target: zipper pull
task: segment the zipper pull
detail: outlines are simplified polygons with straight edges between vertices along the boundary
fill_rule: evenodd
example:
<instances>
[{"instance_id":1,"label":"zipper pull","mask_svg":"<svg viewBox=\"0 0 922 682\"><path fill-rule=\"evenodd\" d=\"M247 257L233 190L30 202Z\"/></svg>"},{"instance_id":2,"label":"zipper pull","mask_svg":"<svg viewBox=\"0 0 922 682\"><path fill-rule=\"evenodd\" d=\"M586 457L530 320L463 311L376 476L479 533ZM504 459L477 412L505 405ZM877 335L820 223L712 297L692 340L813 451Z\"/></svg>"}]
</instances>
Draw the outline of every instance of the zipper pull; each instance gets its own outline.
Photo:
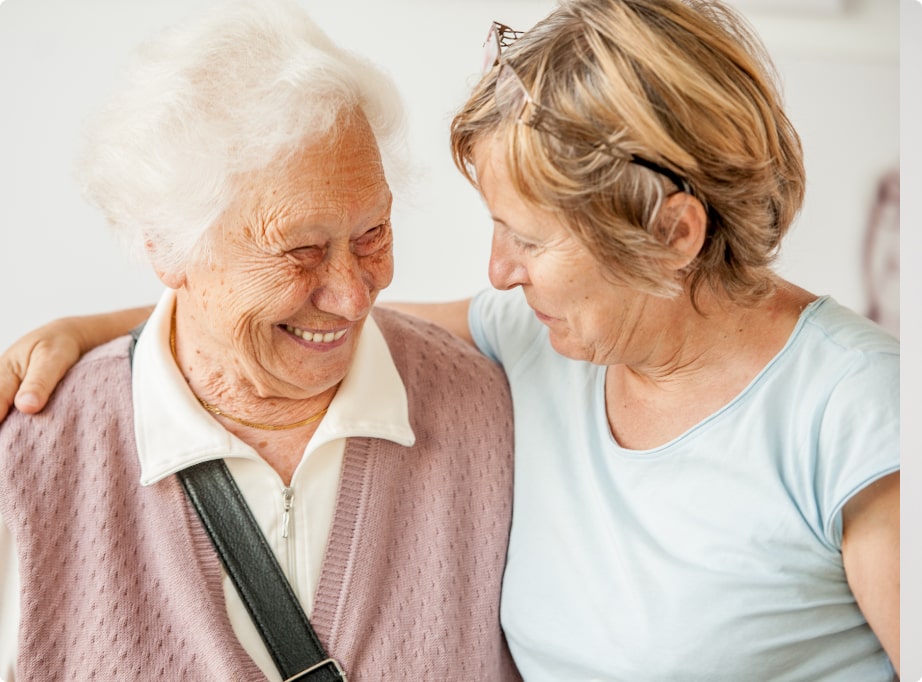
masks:
<instances>
[{"instance_id":1,"label":"zipper pull","mask_svg":"<svg viewBox=\"0 0 922 682\"><path fill-rule=\"evenodd\" d=\"M282 523L282 538L289 538L290 521L292 502L294 493L292 488L286 486L283 490L283 497L284 507Z\"/></svg>"}]
</instances>

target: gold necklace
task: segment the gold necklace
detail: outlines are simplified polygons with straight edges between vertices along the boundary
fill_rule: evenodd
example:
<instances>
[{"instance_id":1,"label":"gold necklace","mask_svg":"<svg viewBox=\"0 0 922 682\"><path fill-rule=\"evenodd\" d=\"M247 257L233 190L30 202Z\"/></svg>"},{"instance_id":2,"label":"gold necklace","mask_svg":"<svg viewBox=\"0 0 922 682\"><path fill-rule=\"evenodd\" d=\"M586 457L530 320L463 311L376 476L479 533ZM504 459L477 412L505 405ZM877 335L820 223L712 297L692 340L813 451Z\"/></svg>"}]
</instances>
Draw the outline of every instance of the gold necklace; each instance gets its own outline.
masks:
<instances>
[{"instance_id":1,"label":"gold necklace","mask_svg":"<svg viewBox=\"0 0 922 682\"><path fill-rule=\"evenodd\" d=\"M318 421L327 413L328 407L305 419L290 424L282 425L262 424L243 419L224 412L219 408L201 398L193 391L194 396L204 409L215 415L224 417L245 426L262 430L275 431L294 429ZM170 348L172 356L179 369L180 365L176 354L175 339L175 306L171 317L170 339Z\"/></svg>"}]
</instances>

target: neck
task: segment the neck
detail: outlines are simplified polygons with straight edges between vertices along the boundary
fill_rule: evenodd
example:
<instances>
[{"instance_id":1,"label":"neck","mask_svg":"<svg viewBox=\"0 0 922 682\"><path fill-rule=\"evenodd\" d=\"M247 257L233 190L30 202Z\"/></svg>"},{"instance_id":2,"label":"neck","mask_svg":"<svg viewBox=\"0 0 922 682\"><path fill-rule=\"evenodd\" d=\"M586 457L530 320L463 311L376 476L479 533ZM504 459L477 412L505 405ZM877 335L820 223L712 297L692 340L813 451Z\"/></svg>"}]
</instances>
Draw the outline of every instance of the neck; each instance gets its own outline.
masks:
<instances>
[{"instance_id":1,"label":"neck","mask_svg":"<svg viewBox=\"0 0 922 682\"><path fill-rule=\"evenodd\" d=\"M193 344L180 342L181 335L176 331L179 325L174 310L170 332L170 349L174 360L200 404L229 431L255 449L279 474L284 482L288 484L306 446L326 412L336 390L336 386L308 399L294 399L279 397L260 397L255 390L240 390L239 386L250 386L246 381L228 381L228 377L236 376L231 367L210 368L200 366L201 359L216 355L203 352ZM189 356L196 358L196 363L187 362Z\"/></svg>"},{"instance_id":2,"label":"neck","mask_svg":"<svg viewBox=\"0 0 922 682\"><path fill-rule=\"evenodd\" d=\"M659 300L649 328L655 330L646 344L637 344L645 354L626 364L627 369L655 383L692 383L695 376L710 377L715 370L722 372L736 364L764 366L785 344L794 328L804 307L817 297L782 281L778 281L774 292L751 306L738 304L713 294L702 296L697 310L686 296L677 299Z\"/></svg>"},{"instance_id":3,"label":"neck","mask_svg":"<svg viewBox=\"0 0 922 682\"><path fill-rule=\"evenodd\" d=\"M742 391L782 349L790 337L803 309L817 297L782 282L774 294L752 307L708 301L700 314L688 304L675 304L670 311L668 301L656 324L660 331L642 346L644 354L640 362L610 365L606 374L606 400L610 423L617 439L625 447L647 448L657 446L678 435L726 404Z\"/></svg>"}]
</instances>

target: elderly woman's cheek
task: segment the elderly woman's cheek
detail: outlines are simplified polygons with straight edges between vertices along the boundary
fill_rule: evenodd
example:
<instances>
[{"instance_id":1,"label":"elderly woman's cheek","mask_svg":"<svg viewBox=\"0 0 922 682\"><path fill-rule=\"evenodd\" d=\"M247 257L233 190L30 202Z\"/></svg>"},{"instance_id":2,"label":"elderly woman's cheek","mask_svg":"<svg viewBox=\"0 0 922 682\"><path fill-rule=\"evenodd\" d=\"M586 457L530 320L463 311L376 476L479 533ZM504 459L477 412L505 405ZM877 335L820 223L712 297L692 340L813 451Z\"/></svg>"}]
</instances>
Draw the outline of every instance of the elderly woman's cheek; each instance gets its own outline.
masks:
<instances>
[{"instance_id":1,"label":"elderly woman's cheek","mask_svg":"<svg viewBox=\"0 0 922 682\"><path fill-rule=\"evenodd\" d=\"M264 267L240 273L233 285L226 290L227 295L223 303L241 317L271 318L286 317L305 305L314 279L311 274L298 264L283 260L274 263L269 267Z\"/></svg>"},{"instance_id":2,"label":"elderly woman's cheek","mask_svg":"<svg viewBox=\"0 0 922 682\"><path fill-rule=\"evenodd\" d=\"M367 273L367 280L369 288L375 293L387 287L392 282L394 270L394 264L392 247L389 243L388 246L367 256L361 258L363 270Z\"/></svg>"}]
</instances>

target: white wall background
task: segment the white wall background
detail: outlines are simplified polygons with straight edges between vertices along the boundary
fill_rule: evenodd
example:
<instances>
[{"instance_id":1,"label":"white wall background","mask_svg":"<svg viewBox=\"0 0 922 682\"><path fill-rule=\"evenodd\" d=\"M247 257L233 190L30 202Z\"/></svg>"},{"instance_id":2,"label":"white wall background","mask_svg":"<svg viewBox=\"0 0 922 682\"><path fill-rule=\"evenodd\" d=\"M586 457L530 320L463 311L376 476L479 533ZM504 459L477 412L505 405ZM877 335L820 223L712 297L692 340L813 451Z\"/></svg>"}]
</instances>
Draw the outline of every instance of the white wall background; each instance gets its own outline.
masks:
<instances>
[{"instance_id":1,"label":"white wall background","mask_svg":"<svg viewBox=\"0 0 922 682\"><path fill-rule=\"evenodd\" d=\"M0 349L34 326L54 317L137 305L155 301L161 286L145 265L128 261L111 238L100 216L82 202L70 177L83 119L100 103L115 81L118 69L141 40L214 0L0 0L0 288L4 293ZM913 0L735 0L761 34L781 71L789 112L803 139L809 181L805 207L785 246L778 266L783 275L817 293L829 293L862 313L867 309L861 273L862 241L878 176L899 163L900 11L921 10ZM452 167L447 146L448 122L477 75L482 38L492 18L526 29L555 5L554 0L301 0L336 41L373 59L395 78L409 105L409 146L417 167L416 181L398 196L395 210L397 277L383 297L392 300L438 300L468 296L486 284L490 224L478 198ZM922 676L922 655L908 642L904 649L904 680ZM917 74L922 57L916 48L913 63L903 74ZM914 13L917 38L922 23Z\"/></svg>"},{"instance_id":2,"label":"white wall background","mask_svg":"<svg viewBox=\"0 0 922 682\"><path fill-rule=\"evenodd\" d=\"M30 328L53 317L136 305L154 301L161 287L145 264L132 263L122 254L97 212L83 203L70 177L83 119L99 105L133 48L143 39L214 0L80 0L6 0L0 4L0 286L8 293L0 327L0 349ZM809 182L805 208L785 247L778 267L785 275L817 293L829 293L862 312L866 308L860 273L861 243L877 175L899 162L898 0L737 0L764 38L781 71L791 117L803 137ZM483 34L493 17L525 29L555 5L554 0L337 0L303 0L320 24L340 43L372 58L395 78L408 101L410 150L417 164L417 180L398 197L395 211L397 276L382 298L393 300L439 300L467 296L486 285L490 225L479 199L452 167L447 144L448 122L477 75Z\"/></svg>"}]
</instances>

